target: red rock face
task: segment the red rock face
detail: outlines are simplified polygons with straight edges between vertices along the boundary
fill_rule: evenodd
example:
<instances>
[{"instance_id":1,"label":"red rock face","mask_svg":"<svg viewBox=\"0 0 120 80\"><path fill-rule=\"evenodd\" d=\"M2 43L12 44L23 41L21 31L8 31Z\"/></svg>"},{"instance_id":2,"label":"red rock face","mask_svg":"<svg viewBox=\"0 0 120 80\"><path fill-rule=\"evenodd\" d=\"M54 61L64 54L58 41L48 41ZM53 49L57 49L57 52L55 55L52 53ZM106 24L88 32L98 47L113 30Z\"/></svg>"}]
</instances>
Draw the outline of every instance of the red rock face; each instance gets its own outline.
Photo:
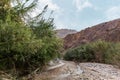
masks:
<instances>
[{"instance_id":1,"label":"red rock face","mask_svg":"<svg viewBox=\"0 0 120 80\"><path fill-rule=\"evenodd\" d=\"M97 25L89 28L85 28L87 29L81 31L74 34L70 34L65 37L64 40L64 48L66 49L75 47L81 45L79 44L83 44L91 42L98 40L103 40L113 42L119 42L120 40L120 19L116 19L118 20L115 20L107 22L100 24Z\"/></svg>"}]
</instances>

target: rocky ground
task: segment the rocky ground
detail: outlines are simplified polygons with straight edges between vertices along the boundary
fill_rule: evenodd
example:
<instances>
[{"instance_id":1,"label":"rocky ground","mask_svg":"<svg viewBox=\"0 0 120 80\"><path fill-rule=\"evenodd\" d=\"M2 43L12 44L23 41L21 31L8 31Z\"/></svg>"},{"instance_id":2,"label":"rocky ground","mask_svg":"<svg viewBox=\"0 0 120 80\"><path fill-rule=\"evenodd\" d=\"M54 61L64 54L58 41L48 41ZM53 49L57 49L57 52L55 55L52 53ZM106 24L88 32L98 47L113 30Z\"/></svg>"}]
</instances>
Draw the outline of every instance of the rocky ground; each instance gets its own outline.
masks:
<instances>
[{"instance_id":1,"label":"rocky ground","mask_svg":"<svg viewBox=\"0 0 120 80\"><path fill-rule=\"evenodd\" d=\"M35 76L35 80L120 80L120 69L119 69L116 67L111 65L96 63L79 63L79 64L77 63L65 61L63 61L65 64L63 66L53 69L48 70L40 74L38 74Z\"/></svg>"}]
</instances>

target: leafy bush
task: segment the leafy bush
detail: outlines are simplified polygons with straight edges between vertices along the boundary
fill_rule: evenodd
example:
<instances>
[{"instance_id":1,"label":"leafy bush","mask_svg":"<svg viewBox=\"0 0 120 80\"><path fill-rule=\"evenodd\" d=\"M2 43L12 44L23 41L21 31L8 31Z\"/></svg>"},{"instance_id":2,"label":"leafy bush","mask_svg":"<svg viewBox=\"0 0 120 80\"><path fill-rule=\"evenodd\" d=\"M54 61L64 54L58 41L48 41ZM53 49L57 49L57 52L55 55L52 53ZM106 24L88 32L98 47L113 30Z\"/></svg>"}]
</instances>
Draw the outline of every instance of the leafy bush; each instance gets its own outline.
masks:
<instances>
[{"instance_id":1,"label":"leafy bush","mask_svg":"<svg viewBox=\"0 0 120 80\"><path fill-rule=\"evenodd\" d=\"M19 24L15 22L8 22L4 23L0 23L0 69L2 70L17 69L24 69L27 67L25 66L30 67L32 67L30 66L34 64L30 64L31 60L30 58L35 54L36 54L38 49L42 47L43 43L42 45L42 40L38 39L35 39L35 36L33 36L32 30L29 28L23 25Z\"/></svg>"},{"instance_id":2,"label":"leafy bush","mask_svg":"<svg viewBox=\"0 0 120 80\"><path fill-rule=\"evenodd\" d=\"M116 43L118 44L112 44L112 45L108 50L105 55L105 63L107 63L117 65L120 67L120 61L119 63L120 59L120 43Z\"/></svg>"},{"instance_id":3,"label":"leafy bush","mask_svg":"<svg viewBox=\"0 0 120 80\"><path fill-rule=\"evenodd\" d=\"M59 54L62 47L62 40L56 37L54 30L54 28L53 19L50 19L46 20L43 18L40 20L35 20L32 22L31 23L33 24L30 25L32 30L33 30L33 32L36 36L37 39L41 39L43 44L42 48L41 48L37 51L38 55L36 55L36 59L37 58L40 60L41 64L45 64L44 65L50 61L51 60L59 56L61 54Z\"/></svg>"},{"instance_id":4,"label":"leafy bush","mask_svg":"<svg viewBox=\"0 0 120 80\"><path fill-rule=\"evenodd\" d=\"M90 46L95 56L95 61L98 62L104 62L105 61L104 58L105 60L105 55L108 50L112 45L112 43L107 42L99 40L97 41L96 41L92 43L90 43Z\"/></svg>"},{"instance_id":5,"label":"leafy bush","mask_svg":"<svg viewBox=\"0 0 120 80\"><path fill-rule=\"evenodd\" d=\"M114 64L120 66L120 62L119 64L120 58L120 43L112 43L99 40L95 42L94 42L79 46L79 47L68 50L64 56L64 59L67 60L72 60L80 62L88 61L86 62L91 62L95 61L93 62L107 63Z\"/></svg>"},{"instance_id":6,"label":"leafy bush","mask_svg":"<svg viewBox=\"0 0 120 80\"><path fill-rule=\"evenodd\" d=\"M19 73L17 74L29 73L37 68L40 68L44 66L49 60L53 59L58 56L59 52L59 51L61 48L62 44L61 40L56 37L54 32L54 28L53 19L45 19L42 14L46 12L45 11L44 9L43 12L37 15L36 17L32 18L26 13L33 8L36 4L36 0L33 1L33 3L30 1L31 4L29 6L28 2L29 0L22 1L25 2L25 3L19 2L22 0L17 0L16 5L13 7L12 8L10 4L11 0L2 0L0 3L1 4L0 7L0 42L0 70L8 71L8 72L12 71L14 74ZM46 9L47 7L43 8ZM29 19L30 21L30 22L28 21ZM26 14L27 16L25 16ZM27 19L25 18L27 17Z\"/></svg>"},{"instance_id":7,"label":"leafy bush","mask_svg":"<svg viewBox=\"0 0 120 80\"><path fill-rule=\"evenodd\" d=\"M91 61L95 59L95 56L89 44L85 44L87 45L83 45L73 49L68 50L65 55L64 58L65 60L69 60L80 61L80 62L85 61L90 61L91 59Z\"/></svg>"},{"instance_id":8,"label":"leafy bush","mask_svg":"<svg viewBox=\"0 0 120 80\"><path fill-rule=\"evenodd\" d=\"M5 23L1 22L0 25L0 70L8 70L13 69L15 71L19 72L19 74L31 72L32 71L39 67L41 67L45 65L47 63L52 59L56 58L58 56L60 48L61 48L62 44L61 45L61 40L54 36L56 35L52 34L44 34L41 36L39 36L35 35L40 33L34 33L34 31L30 27L14 22L7 22ZM50 26L46 31L48 30L48 31L52 33L55 32L51 29L50 31L49 28L53 26ZM40 32L42 32L42 29L40 29ZM44 24L46 23L47 24L45 21ZM37 29L39 30L38 27ZM40 25L39 27L41 27Z\"/></svg>"}]
</instances>

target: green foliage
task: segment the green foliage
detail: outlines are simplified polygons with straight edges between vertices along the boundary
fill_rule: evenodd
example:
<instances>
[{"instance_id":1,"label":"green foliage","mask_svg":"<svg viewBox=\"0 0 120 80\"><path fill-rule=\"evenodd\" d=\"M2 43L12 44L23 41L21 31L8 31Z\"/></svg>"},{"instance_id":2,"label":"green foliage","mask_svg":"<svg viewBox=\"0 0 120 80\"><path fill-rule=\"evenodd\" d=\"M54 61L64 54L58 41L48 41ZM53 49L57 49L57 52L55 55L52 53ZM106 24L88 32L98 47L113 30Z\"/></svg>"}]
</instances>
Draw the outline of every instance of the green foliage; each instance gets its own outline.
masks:
<instances>
[{"instance_id":1,"label":"green foliage","mask_svg":"<svg viewBox=\"0 0 120 80\"><path fill-rule=\"evenodd\" d=\"M55 36L54 28L53 19L51 19L45 20L43 17L39 22L38 20L33 22L32 21L32 25L30 25L34 33L34 35L35 33L37 37L35 38L40 39L44 42L42 42L43 44L42 48L38 50L38 52L36 53L40 54L35 57L39 57L40 61L45 64L46 63L52 59L53 59L59 56L59 55L62 45L61 43L63 42Z\"/></svg>"},{"instance_id":2,"label":"green foliage","mask_svg":"<svg viewBox=\"0 0 120 80\"><path fill-rule=\"evenodd\" d=\"M96 62L104 62L105 56L105 55L108 50L112 45L112 43L107 42L99 40L90 44L92 46L90 46L92 50L94 53L96 60L95 58Z\"/></svg>"},{"instance_id":3,"label":"green foliage","mask_svg":"<svg viewBox=\"0 0 120 80\"><path fill-rule=\"evenodd\" d=\"M79 47L71 49L67 51L64 57L65 60L72 60L80 62L85 62L83 61L92 62L96 62L107 63L114 64L120 66L120 62L119 64L120 58L120 43L112 43L99 40L95 42L94 42L79 46Z\"/></svg>"},{"instance_id":4,"label":"green foliage","mask_svg":"<svg viewBox=\"0 0 120 80\"><path fill-rule=\"evenodd\" d=\"M0 20L2 20L4 22L8 20L14 21L18 23L24 23L26 17L30 17L29 14L32 10L36 7L37 3L38 0L32 0L34 1L28 0L0 0ZM11 5L12 2L13 5Z\"/></svg>"},{"instance_id":5,"label":"green foliage","mask_svg":"<svg viewBox=\"0 0 120 80\"><path fill-rule=\"evenodd\" d=\"M24 5L30 0L25 0L25 3L21 3L20 0L16 0L17 2L15 6L13 7L11 7L10 2L12 0L1 0L0 3L1 4L0 7L0 70L8 71L8 73L10 69L14 74L18 73L18 75L25 73L29 73L39 67L39 68L44 66L49 60L53 59L58 56L60 50L62 45L61 42L62 41L55 36L54 28L53 19L44 19L42 14L46 13L45 12L45 10L37 16L32 19L28 16L30 15L25 16L29 10L30 11L36 4L35 0L30 5L26 6ZM24 16L28 18L24 20ZM26 20L30 18L30 22ZM46 9L47 9L47 7L43 8ZM28 22L30 23L25 23Z\"/></svg>"},{"instance_id":6,"label":"green foliage","mask_svg":"<svg viewBox=\"0 0 120 80\"><path fill-rule=\"evenodd\" d=\"M84 61L82 62L86 61L90 61L94 60L95 57L93 52L89 44L85 44L87 45L82 45L78 47L67 51L64 57L65 60L72 60L81 62Z\"/></svg>"},{"instance_id":7,"label":"green foliage","mask_svg":"<svg viewBox=\"0 0 120 80\"><path fill-rule=\"evenodd\" d=\"M120 59L120 43L116 43L118 44L112 44L112 46L110 46L110 47L106 53L105 56L105 63L107 63L117 65L120 67L120 61L119 63Z\"/></svg>"},{"instance_id":8,"label":"green foliage","mask_svg":"<svg viewBox=\"0 0 120 80\"><path fill-rule=\"evenodd\" d=\"M42 47L42 45L43 45L41 40L39 39L35 39L35 36L33 34L31 29L24 25L18 24L20 23L11 22L7 22L5 23L1 23L0 26L0 69L3 70L16 69L20 70L20 68L23 69L31 67L31 65L35 66L32 64L31 63L31 57L36 54L37 54L38 49Z\"/></svg>"}]
</instances>

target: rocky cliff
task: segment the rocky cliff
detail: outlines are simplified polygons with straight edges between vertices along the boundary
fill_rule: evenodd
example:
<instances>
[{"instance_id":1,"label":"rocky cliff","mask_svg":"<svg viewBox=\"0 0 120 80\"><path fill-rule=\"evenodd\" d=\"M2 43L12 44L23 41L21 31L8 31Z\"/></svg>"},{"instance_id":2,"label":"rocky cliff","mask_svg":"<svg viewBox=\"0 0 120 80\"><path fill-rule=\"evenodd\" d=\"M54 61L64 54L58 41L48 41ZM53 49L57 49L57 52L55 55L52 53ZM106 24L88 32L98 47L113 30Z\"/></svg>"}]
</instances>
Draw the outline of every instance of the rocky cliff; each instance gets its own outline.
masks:
<instances>
[{"instance_id":1,"label":"rocky cliff","mask_svg":"<svg viewBox=\"0 0 120 80\"><path fill-rule=\"evenodd\" d=\"M86 29L76 33L72 34L68 34L64 39L64 45L65 49L66 49L78 46L78 45L91 42L98 40L102 40L115 42L119 42L120 40L120 19L118 19L111 21L102 23L94 26L92 27L86 28Z\"/></svg>"}]
</instances>

